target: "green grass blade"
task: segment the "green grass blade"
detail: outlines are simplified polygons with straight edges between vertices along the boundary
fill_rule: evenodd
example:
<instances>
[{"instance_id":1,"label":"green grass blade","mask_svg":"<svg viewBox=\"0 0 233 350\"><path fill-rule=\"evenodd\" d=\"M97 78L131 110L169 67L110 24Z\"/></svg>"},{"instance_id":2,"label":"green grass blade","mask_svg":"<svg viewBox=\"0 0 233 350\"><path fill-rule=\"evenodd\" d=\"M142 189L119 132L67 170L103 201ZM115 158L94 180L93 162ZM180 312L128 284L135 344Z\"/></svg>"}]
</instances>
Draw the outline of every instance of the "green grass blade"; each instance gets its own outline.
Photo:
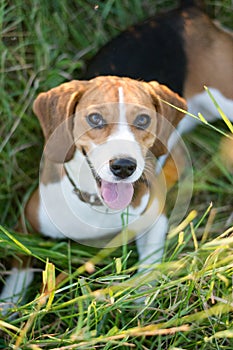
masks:
<instances>
[{"instance_id":1,"label":"green grass blade","mask_svg":"<svg viewBox=\"0 0 233 350\"><path fill-rule=\"evenodd\" d=\"M208 88L209 87L204 86L204 87L212 101L220 115L223 120L228 127L232 134L233 132L233 126L229 119L223 111L221 107L220 107L218 103L211 92Z\"/></svg>"}]
</instances>

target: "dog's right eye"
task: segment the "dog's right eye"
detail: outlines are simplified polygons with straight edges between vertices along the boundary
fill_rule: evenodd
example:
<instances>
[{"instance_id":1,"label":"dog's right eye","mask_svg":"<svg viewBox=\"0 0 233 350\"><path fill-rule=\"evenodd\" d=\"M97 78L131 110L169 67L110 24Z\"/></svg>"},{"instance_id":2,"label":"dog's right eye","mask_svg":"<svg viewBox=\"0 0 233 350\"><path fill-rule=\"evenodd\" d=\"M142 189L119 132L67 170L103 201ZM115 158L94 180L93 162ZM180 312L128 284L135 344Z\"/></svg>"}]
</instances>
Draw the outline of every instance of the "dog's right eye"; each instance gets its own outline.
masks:
<instances>
[{"instance_id":1,"label":"dog's right eye","mask_svg":"<svg viewBox=\"0 0 233 350\"><path fill-rule=\"evenodd\" d=\"M88 124L93 128L97 128L100 129L104 127L107 123L106 122L102 116L101 114L97 113L91 113L93 114L89 114L86 119L87 119Z\"/></svg>"}]
</instances>

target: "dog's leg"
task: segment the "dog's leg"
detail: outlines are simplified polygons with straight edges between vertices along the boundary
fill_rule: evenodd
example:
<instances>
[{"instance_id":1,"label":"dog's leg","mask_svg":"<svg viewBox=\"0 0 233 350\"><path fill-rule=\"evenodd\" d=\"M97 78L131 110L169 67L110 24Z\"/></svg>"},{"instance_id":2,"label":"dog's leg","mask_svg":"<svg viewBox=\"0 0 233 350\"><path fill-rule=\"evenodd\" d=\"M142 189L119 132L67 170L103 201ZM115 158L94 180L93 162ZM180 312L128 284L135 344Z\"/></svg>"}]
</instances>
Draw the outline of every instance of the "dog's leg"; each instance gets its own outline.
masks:
<instances>
[{"instance_id":1,"label":"dog's leg","mask_svg":"<svg viewBox=\"0 0 233 350\"><path fill-rule=\"evenodd\" d=\"M25 268L21 269L17 267L13 267L15 268L12 268L9 275L6 279L1 293L0 296L0 313L5 314L6 314L7 310L18 303L21 298L25 295L25 292L30 284L32 283L33 279L33 271L29 268Z\"/></svg>"},{"instance_id":2,"label":"dog's leg","mask_svg":"<svg viewBox=\"0 0 233 350\"><path fill-rule=\"evenodd\" d=\"M187 99L188 107L188 111L193 114L197 116L199 112L201 113L208 122L212 122L218 119L222 119L216 107L210 97L207 91L198 94L192 97ZM210 93L211 93L219 106L231 122L233 121L233 100L227 98L218 90L214 88L209 88ZM200 123L195 119L190 116L186 116L180 123L178 127L178 132L181 134L191 131L194 127Z\"/></svg>"},{"instance_id":3,"label":"dog's leg","mask_svg":"<svg viewBox=\"0 0 233 350\"><path fill-rule=\"evenodd\" d=\"M188 112L198 117L198 113L201 113L208 122L213 122L222 118L218 111L216 107L210 97L207 91L204 92L197 94L191 98L187 99L188 108ZM178 126L176 130L172 133L168 141L168 151L170 152L176 146L182 135L189 132L193 130L196 126L201 124L201 121L192 117L193 116L186 115L181 121ZM213 88L209 88L210 93L211 93L221 109L230 121L233 122L233 100L227 98L223 95L218 90ZM167 159L167 155L160 157L160 164L162 165L165 160Z\"/></svg>"},{"instance_id":4,"label":"dog's leg","mask_svg":"<svg viewBox=\"0 0 233 350\"><path fill-rule=\"evenodd\" d=\"M137 247L139 255L139 263L140 261L139 271L150 268L152 264L159 263L162 258L166 236L168 228L168 221L167 217L162 213L156 222L151 229L136 240Z\"/></svg>"},{"instance_id":5,"label":"dog's leg","mask_svg":"<svg viewBox=\"0 0 233 350\"><path fill-rule=\"evenodd\" d=\"M196 95L190 99L188 101L188 109L191 113L196 114L200 111L206 119L207 121L212 122L216 120L217 119L221 119L221 117L216 108L207 91L205 91L201 93ZM209 88L210 93L211 93L221 109L226 114L229 119L229 120L233 121L233 100L225 97L220 91L214 88Z\"/></svg>"}]
</instances>

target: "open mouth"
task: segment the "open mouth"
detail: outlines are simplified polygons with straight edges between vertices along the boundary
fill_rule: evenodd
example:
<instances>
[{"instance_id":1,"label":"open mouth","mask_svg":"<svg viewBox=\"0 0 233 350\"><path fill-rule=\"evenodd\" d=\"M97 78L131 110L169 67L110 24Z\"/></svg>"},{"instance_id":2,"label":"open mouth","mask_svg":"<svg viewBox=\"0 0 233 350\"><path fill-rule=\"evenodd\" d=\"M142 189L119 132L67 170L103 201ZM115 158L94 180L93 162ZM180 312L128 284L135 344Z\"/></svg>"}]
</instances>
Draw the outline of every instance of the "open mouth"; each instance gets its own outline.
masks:
<instances>
[{"instance_id":1,"label":"open mouth","mask_svg":"<svg viewBox=\"0 0 233 350\"><path fill-rule=\"evenodd\" d=\"M102 199L105 205L111 209L116 210L124 210L131 202L133 197L134 191L133 183L127 183L122 180L117 182L109 182L101 178L96 171L93 166L87 154L84 149L82 149L84 155L85 155L86 159L98 186L99 191Z\"/></svg>"},{"instance_id":2,"label":"open mouth","mask_svg":"<svg viewBox=\"0 0 233 350\"><path fill-rule=\"evenodd\" d=\"M124 209L131 203L134 191L134 188L132 183L128 183L122 182L114 183L108 182L103 179L99 181L101 182L100 187L101 196L105 204L110 208L116 210L122 210Z\"/></svg>"}]
</instances>

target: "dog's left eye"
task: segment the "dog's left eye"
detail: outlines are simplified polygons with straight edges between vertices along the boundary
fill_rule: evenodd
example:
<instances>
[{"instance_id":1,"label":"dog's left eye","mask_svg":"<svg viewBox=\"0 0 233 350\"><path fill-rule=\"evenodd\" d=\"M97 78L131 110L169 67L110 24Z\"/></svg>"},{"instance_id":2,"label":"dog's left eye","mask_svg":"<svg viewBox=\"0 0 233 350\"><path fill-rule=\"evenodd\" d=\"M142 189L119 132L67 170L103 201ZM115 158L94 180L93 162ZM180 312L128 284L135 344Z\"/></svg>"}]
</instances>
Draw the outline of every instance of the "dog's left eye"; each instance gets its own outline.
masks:
<instances>
[{"instance_id":1,"label":"dog's left eye","mask_svg":"<svg viewBox=\"0 0 233 350\"><path fill-rule=\"evenodd\" d=\"M134 126L135 126L140 129L145 129L150 125L151 119L149 115L145 114L141 114L137 116L134 121Z\"/></svg>"},{"instance_id":2,"label":"dog's left eye","mask_svg":"<svg viewBox=\"0 0 233 350\"><path fill-rule=\"evenodd\" d=\"M92 113L87 116L87 121L92 128L96 128L100 129L104 127L106 125L106 121L104 119L101 114L97 113Z\"/></svg>"}]
</instances>

